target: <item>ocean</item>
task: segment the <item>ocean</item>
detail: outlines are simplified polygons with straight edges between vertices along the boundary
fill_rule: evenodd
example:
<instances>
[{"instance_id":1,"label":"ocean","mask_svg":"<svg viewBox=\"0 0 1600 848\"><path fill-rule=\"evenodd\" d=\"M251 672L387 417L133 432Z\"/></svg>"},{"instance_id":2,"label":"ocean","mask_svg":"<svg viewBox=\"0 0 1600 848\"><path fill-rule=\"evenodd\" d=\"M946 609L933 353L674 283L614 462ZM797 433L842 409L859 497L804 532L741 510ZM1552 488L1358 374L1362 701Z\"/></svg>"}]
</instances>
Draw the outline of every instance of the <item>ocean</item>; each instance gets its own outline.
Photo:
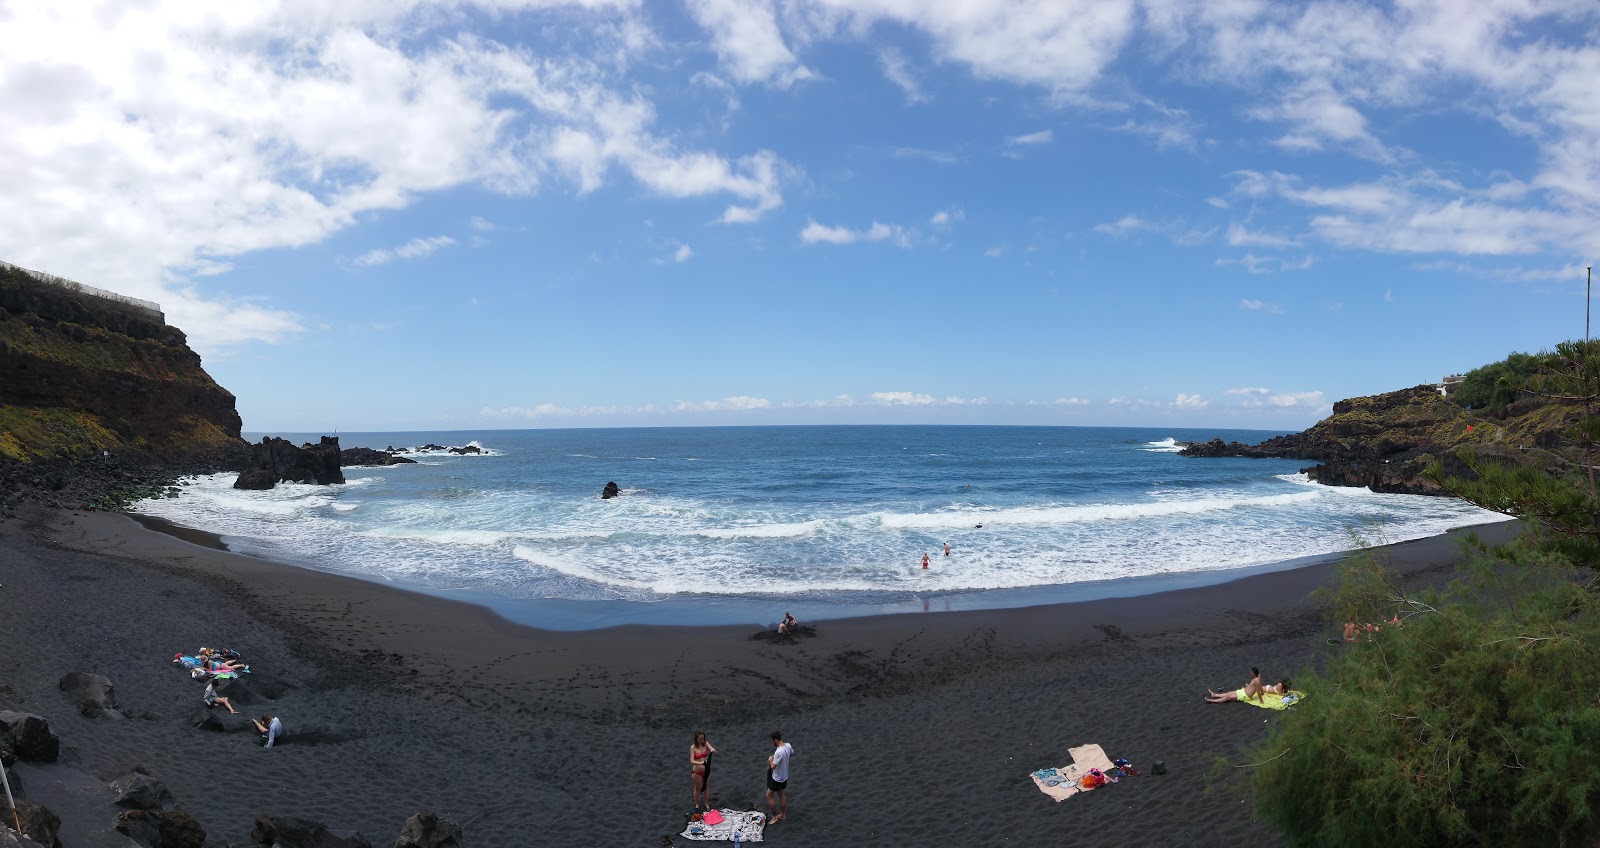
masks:
<instances>
[{"instance_id":1,"label":"ocean","mask_svg":"<svg viewBox=\"0 0 1600 848\"><path fill-rule=\"evenodd\" d=\"M999 426L783 426L341 434L342 447L405 448L418 465L345 469L348 484L323 487L285 484L266 492L233 490L231 473L189 479L179 497L141 501L133 511L218 534L235 551L489 605L514 620L561 630L631 623L772 623L789 609L803 620L881 613L1004 607L1148 592L1221 581L1264 569L1289 567L1365 546L1411 540L1505 518L1452 498L1382 494L1310 483L1299 471L1305 461L1179 457L1179 443L1216 437L1254 443L1278 431ZM428 443L481 447L475 456L415 449ZM601 490L614 480L623 494L602 501ZM296 443L316 436L286 433Z\"/></svg>"}]
</instances>

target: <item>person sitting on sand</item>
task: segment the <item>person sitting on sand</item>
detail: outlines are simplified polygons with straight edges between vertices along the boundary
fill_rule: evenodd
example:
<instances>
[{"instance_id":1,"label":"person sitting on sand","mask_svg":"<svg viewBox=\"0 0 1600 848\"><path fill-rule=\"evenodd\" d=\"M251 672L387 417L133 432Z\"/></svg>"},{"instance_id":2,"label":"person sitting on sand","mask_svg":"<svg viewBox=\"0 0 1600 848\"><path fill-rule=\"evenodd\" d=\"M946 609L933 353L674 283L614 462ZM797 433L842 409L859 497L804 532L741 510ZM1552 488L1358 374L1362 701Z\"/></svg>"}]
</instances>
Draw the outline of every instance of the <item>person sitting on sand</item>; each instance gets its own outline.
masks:
<instances>
[{"instance_id":1,"label":"person sitting on sand","mask_svg":"<svg viewBox=\"0 0 1600 848\"><path fill-rule=\"evenodd\" d=\"M704 731L695 730L690 750L690 757L695 811L710 810L709 781L711 756L716 753L716 749L708 742Z\"/></svg>"},{"instance_id":2,"label":"person sitting on sand","mask_svg":"<svg viewBox=\"0 0 1600 848\"><path fill-rule=\"evenodd\" d=\"M1210 703L1221 703L1233 701L1243 701L1253 698L1259 702L1263 702L1262 694L1265 690L1261 682L1259 669L1251 668L1253 677L1245 686L1237 690L1231 690L1218 693L1208 689L1208 693L1205 700Z\"/></svg>"},{"instance_id":3,"label":"person sitting on sand","mask_svg":"<svg viewBox=\"0 0 1600 848\"><path fill-rule=\"evenodd\" d=\"M216 681L212 680L207 683L203 696L203 700L207 707L213 708L219 705L226 708L232 714L237 714L238 712L231 704L229 699L218 694L216 690Z\"/></svg>"},{"instance_id":4,"label":"person sitting on sand","mask_svg":"<svg viewBox=\"0 0 1600 848\"><path fill-rule=\"evenodd\" d=\"M786 611L785 616L778 626L778 632L781 634L792 634L798 625L797 621L790 612Z\"/></svg>"},{"instance_id":5,"label":"person sitting on sand","mask_svg":"<svg viewBox=\"0 0 1600 848\"><path fill-rule=\"evenodd\" d=\"M275 716L268 714L262 714L259 719L253 719L252 723L257 731L262 734L261 739L261 745L266 748L272 748L276 741L283 736L284 731L280 720Z\"/></svg>"}]
</instances>

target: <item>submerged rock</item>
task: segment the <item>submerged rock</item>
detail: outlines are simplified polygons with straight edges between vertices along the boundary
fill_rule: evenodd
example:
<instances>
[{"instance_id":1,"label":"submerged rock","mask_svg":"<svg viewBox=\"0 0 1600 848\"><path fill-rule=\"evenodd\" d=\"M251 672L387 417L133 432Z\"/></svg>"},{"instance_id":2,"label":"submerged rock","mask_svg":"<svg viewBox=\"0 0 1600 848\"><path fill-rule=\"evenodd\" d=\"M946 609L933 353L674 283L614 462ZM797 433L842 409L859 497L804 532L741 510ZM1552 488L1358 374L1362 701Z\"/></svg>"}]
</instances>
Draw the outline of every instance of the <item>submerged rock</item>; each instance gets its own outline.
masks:
<instances>
[{"instance_id":1,"label":"submerged rock","mask_svg":"<svg viewBox=\"0 0 1600 848\"><path fill-rule=\"evenodd\" d=\"M621 494L618 484L614 482L609 482L604 486L601 499L609 499L617 497Z\"/></svg>"}]
</instances>

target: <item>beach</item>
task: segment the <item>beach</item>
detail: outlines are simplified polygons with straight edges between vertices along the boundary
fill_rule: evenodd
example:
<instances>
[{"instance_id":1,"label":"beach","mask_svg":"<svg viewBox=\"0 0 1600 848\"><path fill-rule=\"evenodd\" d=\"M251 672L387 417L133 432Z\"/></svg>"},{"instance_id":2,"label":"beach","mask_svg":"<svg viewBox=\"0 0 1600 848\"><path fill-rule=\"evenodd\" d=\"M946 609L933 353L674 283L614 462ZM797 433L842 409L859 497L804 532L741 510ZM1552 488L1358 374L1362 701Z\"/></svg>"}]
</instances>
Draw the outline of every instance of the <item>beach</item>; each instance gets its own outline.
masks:
<instances>
[{"instance_id":1,"label":"beach","mask_svg":"<svg viewBox=\"0 0 1600 848\"><path fill-rule=\"evenodd\" d=\"M257 813L318 819L342 836L358 830L378 845L391 844L407 817L426 809L463 825L470 845L660 845L662 836L681 832L691 805L687 749L696 728L717 748L709 789L720 807L765 809L763 786L770 731L778 727L795 749L787 820L767 829L767 843L812 846L872 844L1004 845L1077 834L1141 845L1280 844L1240 793L1240 756L1285 715L1238 704L1205 705L1205 689L1241 686L1255 665L1269 678L1295 674L1325 658L1336 630L1305 596L1333 574L1329 562L1155 595L1023 608L877 616L813 622L817 634L790 642L756 639L753 626L628 626L562 633L511 623L482 607L220 550L205 534L158 533L119 513L38 509L0 524L0 707L44 715L63 744L59 765L17 767L26 795L60 814L66 846L130 845L112 830L109 782L139 764L166 784L217 844L246 844ZM224 733L197 730L188 723L203 688L168 661L201 645L235 647L253 664ZM1147 774L1057 804L1034 788L1030 772L1068 763L1066 749L1088 743L1130 760ZM1395 567L1415 581L1442 580L1462 557L1458 532L1384 548ZM83 717L56 688L61 676L76 670L111 678L126 720ZM245 719L265 711L283 718L287 744L263 751ZM1513 523L1474 528L1485 539L1505 538ZM1167 775L1148 775L1155 760L1165 761Z\"/></svg>"}]
</instances>

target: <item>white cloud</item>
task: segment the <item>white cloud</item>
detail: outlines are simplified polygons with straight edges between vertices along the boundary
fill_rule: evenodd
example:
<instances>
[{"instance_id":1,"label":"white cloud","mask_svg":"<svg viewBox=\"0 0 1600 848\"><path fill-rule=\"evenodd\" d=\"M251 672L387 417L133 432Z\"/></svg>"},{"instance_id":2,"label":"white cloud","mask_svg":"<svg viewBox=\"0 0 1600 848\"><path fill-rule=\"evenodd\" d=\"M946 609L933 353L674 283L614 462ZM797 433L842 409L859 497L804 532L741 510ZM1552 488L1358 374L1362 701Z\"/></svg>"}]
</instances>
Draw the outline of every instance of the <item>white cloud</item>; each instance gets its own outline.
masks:
<instances>
[{"instance_id":1,"label":"white cloud","mask_svg":"<svg viewBox=\"0 0 1600 848\"><path fill-rule=\"evenodd\" d=\"M806 244L826 243L831 244L850 244L860 241L875 242L889 240L903 248L910 248L915 232L901 226L874 222L865 230L853 230L847 227L822 225L813 219L808 219L808 223L799 234L801 241Z\"/></svg>"},{"instance_id":2,"label":"white cloud","mask_svg":"<svg viewBox=\"0 0 1600 848\"><path fill-rule=\"evenodd\" d=\"M1174 401L1172 405L1177 408L1189 410L1206 408L1209 405L1210 401L1197 394L1189 394L1179 393Z\"/></svg>"},{"instance_id":3,"label":"white cloud","mask_svg":"<svg viewBox=\"0 0 1600 848\"><path fill-rule=\"evenodd\" d=\"M596 59L646 47L650 36L627 19L635 3L560 3L543 0L483 0L475 5L549 26L583 28L570 51L538 55L463 32L461 10L424 8L415 2L196 6L176 0L155 0L102 13L82 4L28 4L8 8L0 32L7 46L0 68L0 161L7 163L6 191L0 195L0 256L161 304L202 352L245 340L278 340L301 326L297 316L185 281L215 274L241 253L314 244L369 213L400 209L427 192L467 185L510 194L533 193L552 178L570 178L581 191L593 191L619 171L650 192L669 198L731 197L721 219L733 223L755 220L782 204L781 184L792 170L769 150L731 156L686 146L657 129L654 109L635 85L614 79L615 67ZM582 13L545 15L541 8L586 6Z\"/></svg>"},{"instance_id":4,"label":"white cloud","mask_svg":"<svg viewBox=\"0 0 1600 848\"><path fill-rule=\"evenodd\" d=\"M448 236L424 237L414 238L403 245L392 249L383 248L371 250L354 260L353 264L364 267L380 265L399 259L409 260L425 257L442 248L456 244L455 240Z\"/></svg>"},{"instance_id":5,"label":"white cloud","mask_svg":"<svg viewBox=\"0 0 1600 848\"><path fill-rule=\"evenodd\" d=\"M1270 314L1279 315L1283 314L1283 310L1280 305L1255 299L1244 298L1240 302L1239 307L1244 310L1265 312Z\"/></svg>"},{"instance_id":6,"label":"white cloud","mask_svg":"<svg viewBox=\"0 0 1600 848\"><path fill-rule=\"evenodd\" d=\"M1153 225L1136 215L1128 214L1112 223L1097 225L1092 229L1096 232L1113 237L1124 237L1136 232L1151 229Z\"/></svg>"},{"instance_id":7,"label":"white cloud","mask_svg":"<svg viewBox=\"0 0 1600 848\"><path fill-rule=\"evenodd\" d=\"M688 244L683 244L678 247L672 258L674 262L679 263L685 262L695 254L692 249Z\"/></svg>"},{"instance_id":8,"label":"white cloud","mask_svg":"<svg viewBox=\"0 0 1600 848\"><path fill-rule=\"evenodd\" d=\"M879 61L885 78L902 90L908 102L916 104L929 102L932 98L924 92L909 67L906 58L898 49L887 48L879 51Z\"/></svg>"},{"instance_id":9,"label":"white cloud","mask_svg":"<svg viewBox=\"0 0 1600 848\"><path fill-rule=\"evenodd\" d=\"M1064 397L1055 399L1052 403L1055 405L1072 406L1086 406L1091 405L1091 401L1074 396L1072 397Z\"/></svg>"},{"instance_id":10,"label":"white cloud","mask_svg":"<svg viewBox=\"0 0 1600 848\"><path fill-rule=\"evenodd\" d=\"M1310 392L1296 392L1273 395L1266 400L1275 407L1314 410L1330 409L1331 405L1326 400L1322 392L1318 391Z\"/></svg>"},{"instance_id":11,"label":"white cloud","mask_svg":"<svg viewBox=\"0 0 1600 848\"><path fill-rule=\"evenodd\" d=\"M1047 129L1026 134L1007 137L1008 146L1028 146L1046 144L1052 142L1054 138L1053 130Z\"/></svg>"},{"instance_id":12,"label":"white cloud","mask_svg":"<svg viewBox=\"0 0 1600 848\"><path fill-rule=\"evenodd\" d=\"M773 4L768 0L687 0L689 13L712 35L712 43L729 74L737 81L746 83L770 82L780 87L787 87L798 81L812 78L812 72L800 64L785 42L779 27Z\"/></svg>"},{"instance_id":13,"label":"white cloud","mask_svg":"<svg viewBox=\"0 0 1600 848\"><path fill-rule=\"evenodd\" d=\"M819 36L844 35L863 40L871 39L875 25L887 24L919 31L930 37L936 58L966 65L978 77L1042 86L1053 91L1083 90L1099 78L1104 68L1114 60L1135 27L1134 0L1005 0L1001 2L874 0L798 0L793 6Z\"/></svg>"},{"instance_id":14,"label":"white cloud","mask_svg":"<svg viewBox=\"0 0 1600 848\"><path fill-rule=\"evenodd\" d=\"M671 408L673 412L705 412L728 411L744 411L771 408L773 405L769 399L749 396L735 396L717 400L713 400L698 402L677 401Z\"/></svg>"},{"instance_id":15,"label":"white cloud","mask_svg":"<svg viewBox=\"0 0 1600 848\"><path fill-rule=\"evenodd\" d=\"M929 218L929 224L936 228L944 228L950 226L952 223L964 220L965 216L964 210L958 207L951 207L953 208L938 211Z\"/></svg>"},{"instance_id":16,"label":"white cloud","mask_svg":"<svg viewBox=\"0 0 1600 848\"><path fill-rule=\"evenodd\" d=\"M937 399L931 395L902 391L900 392L874 392L871 396L873 402L881 405L894 406L904 405L925 406L937 403Z\"/></svg>"},{"instance_id":17,"label":"white cloud","mask_svg":"<svg viewBox=\"0 0 1600 848\"><path fill-rule=\"evenodd\" d=\"M1270 394L1270 390L1263 387L1243 387L1239 388L1231 388L1224 391L1224 395L1264 396Z\"/></svg>"},{"instance_id":18,"label":"white cloud","mask_svg":"<svg viewBox=\"0 0 1600 848\"><path fill-rule=\"evenodd\" d=\"M493 232L496 228L494 224L481 216L472 216L469 221L470 226L475 230L482 232Z\"/></svg>"}]
</instances>

